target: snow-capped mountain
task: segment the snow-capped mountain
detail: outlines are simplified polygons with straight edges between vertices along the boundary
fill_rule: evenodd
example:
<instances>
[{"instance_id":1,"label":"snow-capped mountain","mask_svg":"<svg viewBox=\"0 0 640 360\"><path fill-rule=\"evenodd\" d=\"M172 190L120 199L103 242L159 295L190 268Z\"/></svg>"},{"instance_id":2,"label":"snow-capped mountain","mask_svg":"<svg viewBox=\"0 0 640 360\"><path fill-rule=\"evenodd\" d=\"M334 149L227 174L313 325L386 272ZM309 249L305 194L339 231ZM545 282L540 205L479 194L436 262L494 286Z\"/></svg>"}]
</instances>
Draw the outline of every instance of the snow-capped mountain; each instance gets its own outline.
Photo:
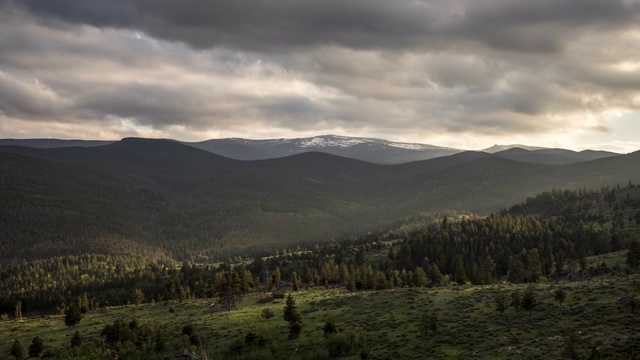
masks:
<instances>
[{"instance_id":1,"label":"snow-capped mountain","mask_svg":"<svg viewBox=\"0 0 640 360\"><path fill-rule=\"evenodd\" d=\"M350 137L331 135L324 135L307 138L254 140L235 138L210 140L194 143L183 143L188 145L228 157L241 160L252 160L276 158L312 151L323 152L345 157L381 164L396 164L428 159L455 154L463 150L416 143L403 143L371 138Z\"/></svg>"},{"instance_id":2,"label":"snow-capped mountain","mask_svg":"<svg viewBox=\"0 0 640 360\"><path fill-rule=\"evenodd\" d=\"M501 145L496 144L488 148L481 150L481 151L492 154L512 149L517 148L526 150L530 151L547 149L543 147L530 146L518 144L502 145Z\"/></svg>"},{"instance_id":3,"label":"snow-capped mountain","mask_svg":"<svg viewBox=\"0 0 640 360\"><path fill-rule=\"evenodd\" d=\"M188 142L174 141L226 157L238 160L257 160L278 158L308 152L322 152L349 158L380 164L397 164L430 159L461 153L466 150L416 143L405 143L373 138L350 137L331 135L304 138L255 140L238 138L215 139L198 142ZM513 160L553 164L564 164L592 160L617 155L611 152L586 150L579 152L562 149L554 149L514 144L512 145L496 145L480 151ZM87 147L102 146L114 143L113 141L41 139L0 139L0 146L20 146L38 148Z\"/></svg>"}]
</instances>

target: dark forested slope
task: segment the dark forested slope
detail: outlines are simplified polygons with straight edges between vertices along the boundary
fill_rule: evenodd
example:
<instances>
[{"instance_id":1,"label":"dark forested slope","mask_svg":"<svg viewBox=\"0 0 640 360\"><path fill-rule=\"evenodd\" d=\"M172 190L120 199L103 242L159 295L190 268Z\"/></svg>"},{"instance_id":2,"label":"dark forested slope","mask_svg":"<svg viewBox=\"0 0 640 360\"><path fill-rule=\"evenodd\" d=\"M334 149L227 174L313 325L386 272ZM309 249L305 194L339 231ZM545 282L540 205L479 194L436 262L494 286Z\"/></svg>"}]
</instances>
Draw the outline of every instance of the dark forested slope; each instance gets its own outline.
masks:
<instances>
[{"instance_id":1,"label":"dark forested slope","mask_svg":"<svg viewBox=\"0 0 640 360\"><path fill-rule=\"evenodd\" d=\"M177 258L212 259L234 254L253 254L283 247L292 247L375 231L393 222L420 212L450 209L488 213L552 188L594 188L640 180L640 154L636 153L562 166L521 162L483 153L463 153L452 156L400 165L379 165L322 153L307 153L279 159L256 161L232 160L168 140L125 139L105 146L82 148L37 149L13 146L0 148L0 229L1 260L81 253L88 248L108 254L119 247L115 244L135 244L160 249Z\"/></svg>"}]
</instances>

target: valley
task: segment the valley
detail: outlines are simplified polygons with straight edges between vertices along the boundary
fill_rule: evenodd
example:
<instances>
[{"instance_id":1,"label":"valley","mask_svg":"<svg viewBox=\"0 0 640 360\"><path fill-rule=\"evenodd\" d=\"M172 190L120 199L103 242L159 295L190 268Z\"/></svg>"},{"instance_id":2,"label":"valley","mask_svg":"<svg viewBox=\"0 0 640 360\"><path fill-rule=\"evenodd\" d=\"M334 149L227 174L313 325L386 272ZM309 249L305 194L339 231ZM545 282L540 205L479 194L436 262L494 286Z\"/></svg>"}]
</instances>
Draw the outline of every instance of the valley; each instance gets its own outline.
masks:
<instances>
[{"instance_id":1,"label":"valley","mask_svg":"<svg viewBox=\"0 0 640 360\"><path fill-rule=\"evenodd\" d=\"M299 359L478 358L520 358L559 357L632 358L640 349L636 329L640 255L640 173L638 153L568 161L569 156L514 149L496 153L470 152L395 165L375 164L325 153L309 152L275 159L244 161L227 158L168 140L126 139L111 144L87 147L36 148L11 145L0 147L1 224L0 295L0 353L7 355L20 345L24 354L35 336L44 343L41 355L59 359L112 358L136 359L175 358L179 352L203 359ZM290 298L297 303L297 315L284 322L281 315Z\"/></svg>"}]
</instances>

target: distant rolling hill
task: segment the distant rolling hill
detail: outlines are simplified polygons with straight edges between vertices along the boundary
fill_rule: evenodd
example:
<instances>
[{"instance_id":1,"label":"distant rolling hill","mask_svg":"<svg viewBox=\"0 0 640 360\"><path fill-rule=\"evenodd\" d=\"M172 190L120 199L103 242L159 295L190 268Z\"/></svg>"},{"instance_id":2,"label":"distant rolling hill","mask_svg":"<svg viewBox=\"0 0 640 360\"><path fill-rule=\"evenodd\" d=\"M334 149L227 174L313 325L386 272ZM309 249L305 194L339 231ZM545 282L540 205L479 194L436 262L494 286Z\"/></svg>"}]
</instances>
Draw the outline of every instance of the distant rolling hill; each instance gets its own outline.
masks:
<instances>
[{"instance_id":1,"label":"distant rolling hill","mask_svg":"<svg viewBox=\"0 0 640 360\"><path fill-rule=\"evenodd\" d=\"M321 152L369 162L383 164L395 164L428 159L455 154L464 151L462 150L425 144L392 142L380 139L325 135L307 138L254 140L237 138L214 139L198 142L176 142L203 150L236 160L260 160L278 158L309 152ZM88 147L102 146L114 143L117 141L98 141L46 139L0 139L0 146L22 146L36 148Z\"/></svg>"},{"instance_id":2,"label":"distant rolling hill","mask_svg":"<svg viewBox=\"0 0 640 360\"><path fill-rule=\"evenodd\" d=\"M118 141L83 140L73 140L51 139L0 139L0 146L21 146L37 148L49 148L72 147L90 147L107 145Z\"/></svg>"},{"instance_id":3,"label":"distant rolling hill","mask_svg":"<svg viewBox=\"0 0 640 360\"><path fill-rule=\"evenodd\" d=\"M423 144L393 142L381 139L349 137L330 135L324 135L308 138L286 139L252 140L234 138L230 139L217 139L185 144L228 157L241 160L255 160L285 157L306 152L321 152L379 164L395 164L428 159L455 154L463 150Z\"/></svg>"},{"instance_id":4,"label":"distant rolling hill","mask_svg":"<svg viewBox=\"0 0 640 360\"><path fill-rule=\"evenodd\" d=\"M372 138L349 137L332 135L323 135L308 138L254 140L238 138L214 139L198 142L188 142L172 141L193 147L228 158L238 160L258 160L273 159L311 152L320 152L378 164L400 164L425 160L457 154L466 151L457 149L417 143L404 143ZM592 160L617 154L609 152L587 150L580 152L562 149L552 149L514 144L515 145L495 145L481 151L513 160L554 164L566 164L575 162ZM0 146L21 146L34 148L49 149L72 147L96 147L117 143L117 141L39 139L0 139Z\"/></svg>"},{"instance_id":5,"label":"distant rolling hill","mask_svg":"<svg viewBox=\"0 0 640 360\"><path fill-rule=\"evenodd\" d=\"M587 150L579 152L563 149L546 149L528 150L518 147L496 152L493 155L500 157L520 161L537 163L561 165L593 160L619 155L612 152Z\"/></svg>"},{"instance_id":6,"label":"distant rolling hill","mask_svg":"<svg viewBox=\"0 0 640 360\"><path fill-rule=\"evenodd\" d=\"M547 149L543 147L542 147L522 145L523 144L518 144L502 145L496 144L492 146L481 151L486 152L492 154L505 151L512 149L521 149L529 151Z\"/></svg>"},{"instance_id":7,"label":"distant rolling hill","mask_svg":"<svg viewBox=\"0 0 640 360\"><path fill-rule=\"evenodd\" d=\"M309 152L276 159L245 161L234 160L173 141L131 138L103 146L44 149L0 145L0 261L91 251L109 253L126 250L116 244L134 243L163 250L178 258L219 259L230 254L252 255L276 248L293 247L375 231L420 212L447 210L473 211L484 213L512 205L540 192L554 188L598 187L631 181L640 182L640 152L565 165L530 163L481 152L464 152L449 156L397 165L381 165L319 152Z\"/></svg>"}]
</instances>

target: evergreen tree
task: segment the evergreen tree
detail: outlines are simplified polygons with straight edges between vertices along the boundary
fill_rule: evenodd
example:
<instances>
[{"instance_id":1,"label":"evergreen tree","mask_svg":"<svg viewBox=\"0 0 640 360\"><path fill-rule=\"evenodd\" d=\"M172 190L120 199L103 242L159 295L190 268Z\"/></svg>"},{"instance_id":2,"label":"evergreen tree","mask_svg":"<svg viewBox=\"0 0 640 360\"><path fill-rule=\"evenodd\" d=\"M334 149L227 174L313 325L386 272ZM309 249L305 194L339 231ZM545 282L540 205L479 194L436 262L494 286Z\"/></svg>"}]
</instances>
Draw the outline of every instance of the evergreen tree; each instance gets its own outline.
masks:
<instances>
[{"instance_id":1,"label":"evergreen tree","mask_svg":"<svg viewBox=\"0 0 640 360\"><path fill-rule=\"evenodd\" d=\"M229 311L235 310L237 306L237 295L230 281L226 286L223 291L220 295L220 301L223 306L225 310Z\"/></svg>"},{"instance_id":2,"label":"evergreen tree","mask_svg":"<svg viewBox=\"0 0 640 360\"><path fill-rule=\"evenodd\" d=\"M39 336L35 336L37 337L34 337L29 347L28 351L29 357L39 357L40 353L44 350L44 345L42 340Z\"/></svg>"},{"instance_id":3,"label":"evergreen tree","mask_svg":"<svg viewBox=\"0 0 640 360\"><path fill-rule=\"evenodd\" d=\"M294 298L290 293L287 298L283 316L284 320L290 323L298 322L301 321L301 317L297 310Z\"/></svg>"},{"instance_id":4,"label":"evergreen tree","mask_svg":"<svg viewBox=\"0 0 640 360\"><path fill-rule=\"evenodd\" d=\"M507 298L504 294L500 293L495 296L494 301L495 299L495 306L496 310L502 313L506 310L507 306Z\"/></svg>"},{"instance_id":5,"label":"evergreen tree","mask_svg":"<svg viewBox=\"0 0 640 360\"><path fill-rule=\"evenodd\" d=\"M72 327L76 325L80 322L82 318L82 314L79 307L76 303L71 303L71 305L69 305L65 311L65 318L64 316L65 325L69 327Z\"/></svg>"},{"instance_id":6,"label":"evergreen tree","mask_svg":"<svg viewBox=\"0 0 640 360\"><path fill-rule=\"evenodd\" d=\"M567 295L565 290L561 287L558 287L554 293L554 299L560 303L561 306L563 304L561 303L565 300L566 296Z\"/></svg>"},{"instance_id":7,"label":"evergreen tree","mask_svg":"<svg viewBox=\"0 0 640 360\"><path fill-rule=\"evenodd\" d=\"M78 300L78 306L82 314L86 314L89 310L89 303L88 296L86 292L84 292L83 296L79 297Z\"/></svg>"},{"instance_id":8,"label":"evergreen tree","mask_svg":"<svg viewBox=\"0 0 640 360\"><path fill-rule=\"evenodd\" d=\"M580 338L577 332L573 329L569 329L565 331L563 338L563 343L564 347L562 353L562 357L577 360L582 358L578 350L578 347L580 342Z\"/></svg>"},{"instance_id":9,"label":"evergreen tree","mask_svg":"<svg viewBox=\"0 0 640 360\"><path fill-rule=\"evenodd\" d=\"M587 255L585 247L582 247L579 253L578 254L578 261L581 271L586 271L587 269L588 264L587 261Z\"/></svg>"},{"instance_id":10,"label":"evergreen tree","mask_svg":"<svg viewBox=\"0 0 640 360\"><path fill-rule=\"evenodd\" d=\"M298 279L297 273L295 271L292 273L291 280L292 291L294 291L294 292L299 290Z\"/></svg>"},{"instance_id":11,"label":"evergreen tree","mask_svg":"<svg viewBox=\"0 0 640 360\"><path fill-rule=\"evenodd\" d=\"M82 343L82 338L79 332L79 331L76 330L71 339L70 346L73 348L79 347Z\"/></svg>"},{"instance_id":12,"label":"evergreen tree","mask_svg":"<svg viewBox=\"0 0 640 360\"><path fill-rule=\"evenodd\" d=\"M458 257L456 264L456 269L454 277L455 282L459 284L465 284L465 283L467 279L466 272L464 264L462 257Z\"/></svg>"},{"instance_id":13,"label":"evergreen tree","mask_svg":"<svg viewBox=\"0 0 640 360\"><path fill-rule=\"evenodd\" d=\"M273 274L272 275L270 281L270 288L271 288L277 291L279 285L281 280L281 270L279 266L276 266L276 267Z\"/></svg>"},{"instance_id":14,"label":"evergreen tree","mask_svg":"<svg viewBox=\"0 0 640 360\"><path fill-rule=\"evenodd\" d=\"M536 295L533 288L531 287L530 287L526 289L522 298L522 305L523 309L529 312L529 323L531 320L531 315L533 310L536 306L537 304L537 300Z\"/></svg>"},{"instance_id":15,"label":"evergreen tree","mask_svg":"<svg viewBox=\"0 0 640 360\"><path fill-rule=\"evenodd\" d=\"M132 303L136 305L139 305L144 302L145 298L145 297L144 293L139 289L137 288L133 290L132 297Z\"/></svg>"},{"instance_id":16,"label":"evergreen tree","mask_svg":"<svg viewBox=\"0 0 640 360\"><path fill-rule=\"evenodd\" d=\"M289 322L289 328L290 326L289 334L289 338L291 339L299 337L302 330L302 324L301 317L297 310L293 296L290 293L287 298L283 316L284 320Z\"/></svg>"},{"instance_id":17,"label":"evergreen tree","mask_svg":"<svg viewBox=\"0 0 640 360\"><path fill-rule=\"evenodd\" d=\"M324 335L326 337L330 335L338 332L338 328L334 318L333 317L329 317L325 323L322 329L323 329Z\"/></svg>"},{"instance_id":18,"label":"evergreen tree","mask_svg":"<svg viewBox=\"0 0 640 360\"><path fill-rule=\"evenodd\" d=\"M10 352L11 355L15 357L15 359L19 360L23 358L24 354L24 350L22 346L22 345L18 339L15 339L13 343Z\"/></svg>"},{"instance_id":19,"label":"evergreen tree","mask_svg":"<svg viewBox=\"0 0 640 360\"><path fill-rule=\"evenodd\" d=\"M295 322L290 324L289 337L290 339L297 338L299 337L302 331L302 326L301 322L297 321Z\"/></svg>"},{"instance_id":20,"label":"evergreen tree","mask_svg":"<svg viewBox=\"0 0 640 360\"><path fill-rule=\"evenodd\" d=\"M565 255L563 250L561 250L554 256L555 262L555 271L556 275L560 276L562 274L565 263Z\"/></svg>"},{"instance_id":21,"label":"evergreen tree","mask_svg":"<svg viewBox=\"0 0 640 360\"><path fill-rule=\"evenodd\" d=\"M428 276L432 285L436 286L440 286L442 284L443 276L438 267L436 264L433 264L429 266L428 271Z\"/></svg>"},{"instance_id":22,"label":"evergreen tree","mask_svg":"<svg viewBox=\"0 0 640 360\"><path fill-rule=\"evenodd\" d=\"M416 267L416 269L414 273L414 285L417 287L423 287L427 285L428 278L427 278L426 274L422 268L420 267Z\"/></svg>"},{"instance_id":23,"label":"evergreen tree","mask_svg":"<svg viewBox=\"0 0 640 360\"><path fill-rule=\"evenodd\" d=\"M511 301L510 305L514 308L516 312L518 311L522 304L522 297L520 291L516 289L511 293Z\"/></svg>"},{"instance_id":24,"label":"evergreen tree","mask_svg":"<svg viewBox=\"0 0 640 360\"><path fill-rule=\"evenodd\" d=\"M636 268L640 266L640 243L638 240L634 240L631 244L629 249L627 253L626 262L628 266L632 268Z\"/></svg>"}]
</instances>

